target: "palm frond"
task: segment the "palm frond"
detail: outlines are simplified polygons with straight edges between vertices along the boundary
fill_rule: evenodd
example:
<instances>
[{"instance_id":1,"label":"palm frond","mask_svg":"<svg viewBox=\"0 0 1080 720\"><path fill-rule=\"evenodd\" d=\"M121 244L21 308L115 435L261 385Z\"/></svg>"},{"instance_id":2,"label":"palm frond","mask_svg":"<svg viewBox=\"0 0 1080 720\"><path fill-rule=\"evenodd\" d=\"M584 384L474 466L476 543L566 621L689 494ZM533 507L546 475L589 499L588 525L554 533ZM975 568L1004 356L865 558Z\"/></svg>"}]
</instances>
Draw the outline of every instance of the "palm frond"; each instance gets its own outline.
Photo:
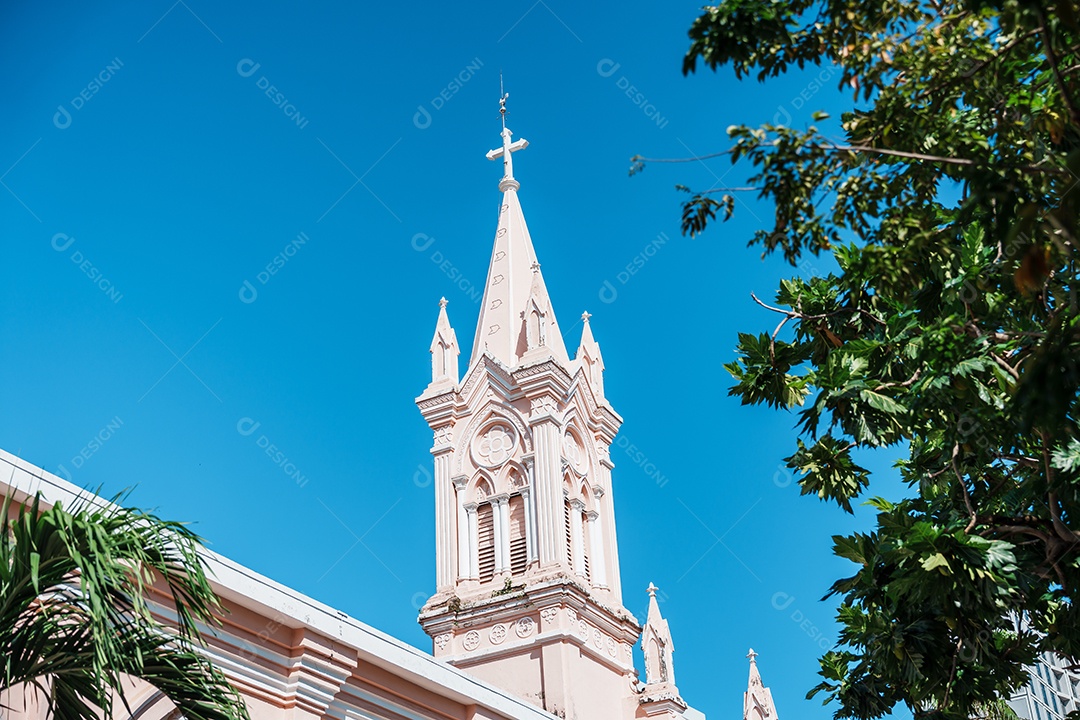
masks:
<instances>
[{"instance_id":1,"label":"palm frond","mask_svg":"<svg viewBox=\"0 0 1080 720\"><path fill-rule=\"evenodd\" d=\"M214 625L223 610L207 576L205 563L199 553L201 539L183 524L119 504L127 495L121 495L106 503L94 497L77 500L68 511L59 503L44 509L39 495L13 513L7 497L0 523L0 689L24 683L46 688L50 714L61 720L92 720L111 717L115 699L125 704L123 677L138 677L157 687L192 720L248 720L246 706L221 672L203 655L199 624ZM154 616L150 602L151 588L166 594L166 603L177 616L176 627L165 628Z\"/></svg>"}]
</instances>

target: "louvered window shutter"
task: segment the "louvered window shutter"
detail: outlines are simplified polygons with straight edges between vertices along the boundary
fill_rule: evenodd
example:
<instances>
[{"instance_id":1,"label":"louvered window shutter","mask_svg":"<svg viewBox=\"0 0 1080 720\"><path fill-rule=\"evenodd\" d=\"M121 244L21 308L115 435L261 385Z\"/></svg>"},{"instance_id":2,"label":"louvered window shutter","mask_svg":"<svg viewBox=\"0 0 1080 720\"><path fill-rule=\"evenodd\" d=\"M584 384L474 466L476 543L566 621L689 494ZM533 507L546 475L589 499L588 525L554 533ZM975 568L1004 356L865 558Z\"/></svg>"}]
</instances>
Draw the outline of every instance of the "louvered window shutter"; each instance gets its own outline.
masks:
<instances>
[{"instance_id":1,"label":"louvered window shutter","mask_svg":"<svg viewBox=\"0 0 1080 720\"><path fill-rule=\"evenodd\" d=\"M513 575L523 574L527 567L527 547L525 517L525 504L522 495L515 495L509 500L510 530L510 551L511 571Z\"/></svg>"},{"instance_id":2,"label":"louvered window shutter","mask_svg":"<svg viewBox=\"0 0 1080 720\"><path fill-rule=\"evenodd\" d=\"M479 578L481 582L493 579L495 566L495 544L493 514L493 509L491 503L486 503L477 509L478 533L478 552Z\"/></svg>"},{"instance_id":3,"label":"louvered window shutter","mask_svg":"<svg viewBox=\"0 0 1080 720\"><path fill-rule=\"evenodd\" d=\"M582 527L584 536L581 540L583 544L583 551L585 578L591 582L590 557L591 545L590 547L589 524L588 516L583 515Z\"/></svg>"},{"instance_id":4,"label":"louvered window shutter","mask_svg":"<svg viewBox=\"0 0 1080 720\"><path fill-rule=\"evenodd\" d=\"M564 518L566 545L567 564L572 572L574 569L574 559L571 514L571 506L568 499L564 501Z\"/></svg>"}]
</instances>

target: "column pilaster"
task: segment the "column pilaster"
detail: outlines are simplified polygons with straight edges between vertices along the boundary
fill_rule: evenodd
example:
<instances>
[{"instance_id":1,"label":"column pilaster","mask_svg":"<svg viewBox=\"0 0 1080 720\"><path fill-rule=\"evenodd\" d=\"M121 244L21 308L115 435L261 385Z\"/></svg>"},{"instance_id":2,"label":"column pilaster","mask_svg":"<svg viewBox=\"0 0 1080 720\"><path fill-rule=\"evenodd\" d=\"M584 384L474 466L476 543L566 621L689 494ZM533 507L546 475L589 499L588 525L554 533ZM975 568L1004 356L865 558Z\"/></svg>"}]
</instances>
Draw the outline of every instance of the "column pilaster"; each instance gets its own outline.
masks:
<instances>
[{"instance_id":1,"label":"column pilaster","mask_svg":"<svg viewBox=\"0 0 1080 720\"><path fill-rule=\"evenodd\" d=\"M453 482L450 476L451 461L453 456L453 450L451 444L435 445L433 450L434 462L436 565L437 592L450 591L454 587L455 532L457 523L455 493ZM449 440L449 430L444 430L445 435Z\"/></svg>"},{"instance_id":2,"label":"column pilaster","mask_svg":"<svg viewBox=\"0 0 1080 720\"><path fill-rule=\"evenodd\" d=\"M510 561L509 514L509 495L502 494L491 498L494 525L495 545L495 573L498 574L509 571Z\"/></svg>"},{"instance_id":3,"label":"column pilaster","mask_svg":"<svg viewBox=\"0 0 1080 720\"><path fill-rule=\"evenodd\" d=\"M584 503L578 499L572 499L571 504L571 513L570 511L572 547L573 552L572 565L574 573L582 577L586 575L584 548L583 515L585 508Z\"/></svg>"},{"instance_id":4,"label":"column pilaster","mask_svg":"<svg viewBox=\"0 0 1080 720\"><path fill-rule=\"evenodd\" d=\"M456 555L457 559L457 583L470 577L469 528L467 513L465 506L465 492L468 481L467 475L454 478L453 483L456 493L455 511L456 515L457 537Z\"/></svg>"},{"instance_id":5,"label":"column pilaster","mask_svg":"<svg viewBox=\"0 0 1080 720\"><path fill-rule=\"evenodd\" d=\"M560 562L559 539L563 531L559 423L554 414L556 403L554 397L544 396L531 400L532 410L530 420L534 444L534 475L538 557L541 568L556 565Z\"/></svg>"},{"instance_id":6,"label":"column pilaster","mask_svg":"<svg viewBox=\"0 0 1080 720\"><path fill-rule=\"evenodd\" d=\"M604 541L602 533L601 513L591 510L587 515L587 529L591 554L590 562L591 582L595 587L607 588L607 581L606 556L604 550Z\"/></svg>"},{"instance_id":7,"label":"column pilaster","mask_svg":"<svg viewBox=\"0 0 1080 720\"><path fill-rule=\"evenodd\" d=\"M614 465L610 458L610 445L607 441L598 446L600 457L600 486L603 490L603 495L600 499L604 512L604 520L601 527L605 552L608 559L607 567L609 571L608 578L608 586L613 597L617 602L621 602L621 581L613 497L612 496L612 472Z\"/></svg>"},{"instance_id":8,"label":"column pilaster","mask_svg":"<svg viewBox=\"0 0 1080 720\"><path fill-rule=\"evenodd\" d=\"M477 542L478 544L477 507L476 503L467 503L464 507L466 513L467 531L468 579L473 580L479 580Z\"/></svg>"}]
</instances>

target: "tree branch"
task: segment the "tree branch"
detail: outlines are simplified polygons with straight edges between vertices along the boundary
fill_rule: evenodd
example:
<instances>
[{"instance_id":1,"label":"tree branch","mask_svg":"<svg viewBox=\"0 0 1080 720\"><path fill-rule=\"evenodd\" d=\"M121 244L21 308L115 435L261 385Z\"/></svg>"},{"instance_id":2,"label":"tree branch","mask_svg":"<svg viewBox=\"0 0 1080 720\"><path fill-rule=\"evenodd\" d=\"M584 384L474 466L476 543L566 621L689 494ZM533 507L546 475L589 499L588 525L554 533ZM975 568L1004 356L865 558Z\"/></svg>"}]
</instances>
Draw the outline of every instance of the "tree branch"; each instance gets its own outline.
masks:
<instances>
[{"instance_id":1,"label":"tree branch","mask_svg":"<svg viewBox=\"0 0 1080 720\"><path fill-rule=\"evenodd\" d=\"M1035 3L1035 8L1041 24L1041 29L1047 59L1050 64L1052 72L1059 89L1073 125L1080 127L1080 113L1073 101L1059 69L1056 54L1054 50L1051 36L1047 29L1047 18L1041 3Z\"/></svg>"},{"instance_id":2,"label":"tree branch","mask_svg":"<svg viewBox=\"0 0 1080 720\"><path fill-rule=\"evenodd\" d=\"M970 495L965 482L957 464L957 459L960 448L959 443L955 443L952 453L951 461L952 467L962 490L965 505L970 517L969 523L964 529L965 534L970 533L977 523L977 515L974 509Z\"/></svg>"},{"instance_id":3,"label":"tree branch","mask_svg":"<svg viewBox=\"0 0 1080 720\"><path fill-rule=\"evenodd\" d=\"M801 146L806 149L838 153L865 153L967 167L994 168L1065 176L1069 174L1067 170L1062 168L1033 165L1004 166L998 161L978 161L967 158L960 158L897 150L893 150L861 145L837 145L827 144L808 144ZM634 164L657 163L680 163L695 162L731 154L733 149L705 155L685 158L645 158L637 155L631 159ZM774 146L768 143L760 143L751 149Z\"/></svg>"},{"instance_id":4,"label":"tree branch","mask_svg":"<svg viewBox=\"0 0 1080 720\"><path fill-rule=\"evenodd\" d=\"M724 187L714 188L696 193L694 194L703 195L721 192L740 192L759 191L763 189L763 188L752 186L748 186L746 187Z\"/></svg>"},{"instance_id":5,"label":"tree branch","mask_svg":"<svg viewBox=\"0 0 1080 720\"><path fill-rule=\"evenodd\" d=\"M990 357L1002 368L1012 376L1015 380L1019 381L1020 378L1018 372L1003 359L996 354L991 352Z\"/></svg>"},{"instance_id":6,"label":"tree branch","mask_svg":"<svg viewBox=\"0 0 1080 720\"><path fill-rule=\"evenodd\" d=\"M1033 528L1022 525L1004 525L1002 526L994 526L982 531L980 535L995 534L1023 534L1035 537L1048 545L1052 539L1049 534Z\"/></svg>"},{"instance_id":7,"label":"tree branch","mask_svg":"<svg viewBox=\"0 0 1080 720\"><path fill-rule=\"evenodd\" d=\"M895 387L902 387L906 388L909 387L917 381L921 373L921 367L907 380L902 382L896 382L884 383L878 386L878 390Z\"/></svg>"}]
</instances>

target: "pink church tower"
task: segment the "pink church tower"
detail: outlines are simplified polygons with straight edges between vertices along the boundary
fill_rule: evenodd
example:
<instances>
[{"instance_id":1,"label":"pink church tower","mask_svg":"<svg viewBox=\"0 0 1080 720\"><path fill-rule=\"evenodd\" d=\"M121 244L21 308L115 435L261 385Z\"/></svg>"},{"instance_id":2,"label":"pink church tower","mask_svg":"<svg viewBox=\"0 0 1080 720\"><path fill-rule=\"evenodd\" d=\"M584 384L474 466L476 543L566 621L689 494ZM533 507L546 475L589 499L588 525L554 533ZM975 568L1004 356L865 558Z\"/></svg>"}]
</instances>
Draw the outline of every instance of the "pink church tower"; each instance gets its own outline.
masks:
<instances>
[{"instance_id":1,"label":"pink church tower","mask_svg":"<svg viewBox=\"0 0 1080 720\"><path fill-rule=\"evenodd\" d=\"M504 95L502 145L486 155L504 164L498 222L472 353L463 377L458 379L458 345L442 301L432 346L432 382L416 402L434 434L437 590L422 609L419 622L433 640L433 655L564 718L615 720L644 717L632 650L642 630L622 602L612 493L610 447L623 420L604 397L602 357L585 313L581 343L574 359L568 355L520 205L512 155L529 145L523 138L515 141L506 125Z\"/></svg>"}]
</instances>

